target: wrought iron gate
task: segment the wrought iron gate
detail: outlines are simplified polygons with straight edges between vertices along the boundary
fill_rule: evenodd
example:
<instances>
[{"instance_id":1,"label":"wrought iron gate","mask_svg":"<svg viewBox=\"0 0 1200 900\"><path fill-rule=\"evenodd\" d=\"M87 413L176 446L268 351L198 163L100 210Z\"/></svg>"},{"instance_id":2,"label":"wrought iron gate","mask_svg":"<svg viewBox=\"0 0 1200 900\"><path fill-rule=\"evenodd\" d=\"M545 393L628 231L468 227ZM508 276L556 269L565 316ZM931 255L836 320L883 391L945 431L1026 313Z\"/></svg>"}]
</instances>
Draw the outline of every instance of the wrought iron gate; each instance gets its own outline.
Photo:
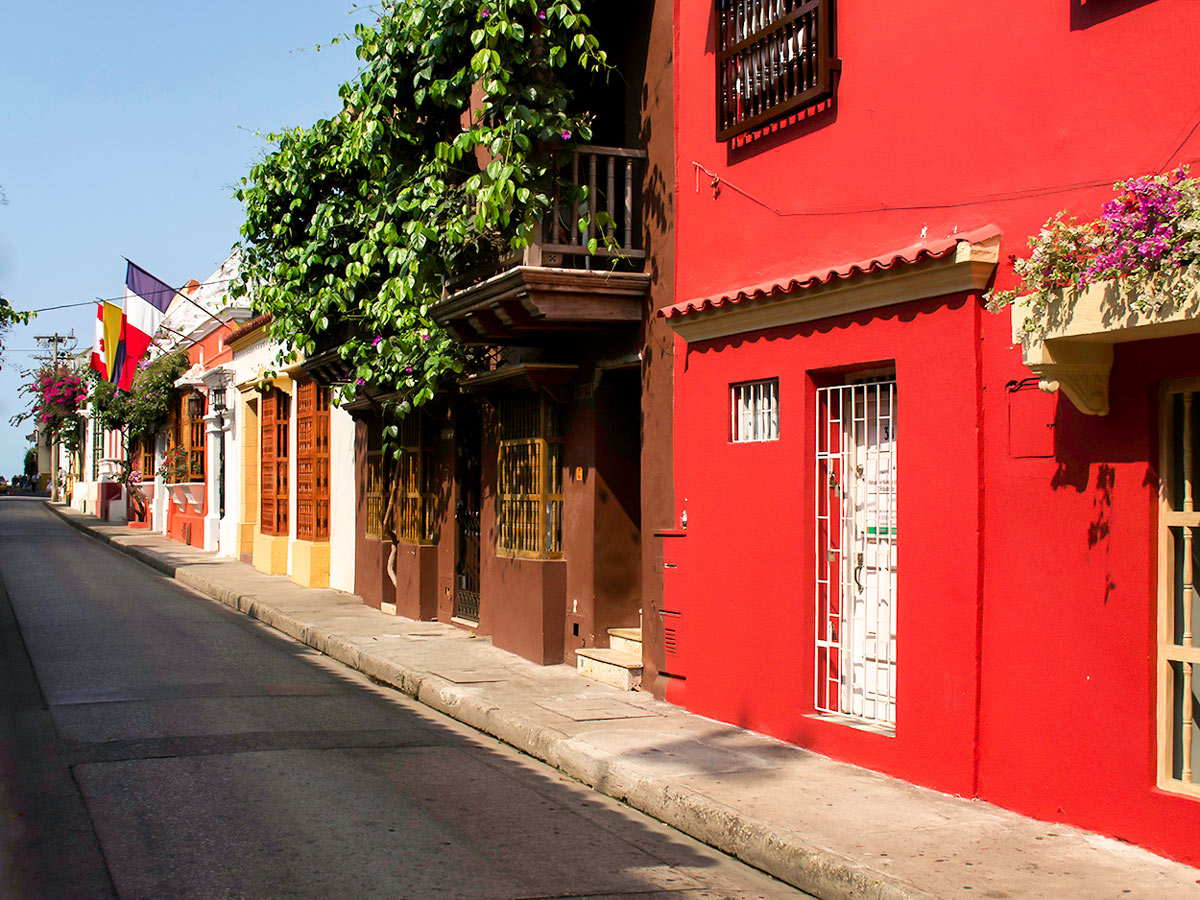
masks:
<instances>
[{"instance_id":1,"label":"wrought iron gate","mask_svg":"<svg viewBox=\"0 0 1200 900\"><path fill-rule=\"evenodd\" d=\"M458 405L456 420L456 554L453 617L475 623L479 622L480 606L480 522L482 471L481 427L478 406L468 398Z\"/></svg>"},{"instance_id":2,"label":"wrought iron gate","mask_svg":"<svg viewBox=\"0 0 1200 900\"><path fill-rule=\"evenodd\" d=\"M817 467L816 690L815 705L819 711L851 715L886 727L895 725L896 655L896 383L890 378L817 389Z\"/></svg>"}]
</instances>

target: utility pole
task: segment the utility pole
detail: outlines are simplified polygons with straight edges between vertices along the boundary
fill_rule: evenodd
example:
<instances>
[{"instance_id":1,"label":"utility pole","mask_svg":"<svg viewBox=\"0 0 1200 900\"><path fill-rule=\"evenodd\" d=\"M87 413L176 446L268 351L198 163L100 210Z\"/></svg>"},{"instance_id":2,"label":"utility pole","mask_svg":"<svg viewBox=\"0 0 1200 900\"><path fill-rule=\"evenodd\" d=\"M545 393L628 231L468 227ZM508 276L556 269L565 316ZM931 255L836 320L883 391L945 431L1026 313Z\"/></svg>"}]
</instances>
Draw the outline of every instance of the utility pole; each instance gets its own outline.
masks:
<instances>
[{"instance_id":1,"label":"utility pole","mask_svg":"<svg viewBox=\"0 0 1200 900\"><path fill-rule=\"evenodd\" d=\"M69 342L74 346L76 339L72 328L71 334L65 336L57 333L51 335L35 336L35 340L44 346L49 346L51 354L50 358L53 368L57 373L59 358L59 345ZM60 501L59 480L59 442L57 431L53 436L51 451L51 501L56 503Z\"/></svg>"}]
</instances>

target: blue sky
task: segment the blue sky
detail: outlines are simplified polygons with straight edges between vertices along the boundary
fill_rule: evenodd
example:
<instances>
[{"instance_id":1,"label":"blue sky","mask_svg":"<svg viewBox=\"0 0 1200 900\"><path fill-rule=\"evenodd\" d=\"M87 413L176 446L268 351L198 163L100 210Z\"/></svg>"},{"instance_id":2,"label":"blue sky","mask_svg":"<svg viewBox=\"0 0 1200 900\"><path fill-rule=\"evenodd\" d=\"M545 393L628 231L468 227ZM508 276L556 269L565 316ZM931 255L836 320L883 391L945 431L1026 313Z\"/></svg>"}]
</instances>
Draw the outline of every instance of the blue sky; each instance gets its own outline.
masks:
<instances>
[{"instance_id":1,"label":"blue sky","mask_svg":"<svg viewBox=\"0 0 1200 900\"><path fill-rule=\"evenodd\" d=\"M105 4L67 0L50 8L30 3L0 3L0 184L8 203L0 208L0 293L20 309L33 309L123 295L126 256L172 285L208 276L228 255L243 217L232 188L266 149L261 133L310 122L338 111L337 87L358 70L351 40L328 48L330 39L375 14L346 0L210 0L204 3L121 2ZM20 369L28 365L35 335L75 331L80 347L91 344L95 305L40 314L31 326L14 328L5 338L6 351L0 372L0 474L9 477L20 470L30 426L9 427L8 418L22 409Z\"/></svg>"}]
</instances>

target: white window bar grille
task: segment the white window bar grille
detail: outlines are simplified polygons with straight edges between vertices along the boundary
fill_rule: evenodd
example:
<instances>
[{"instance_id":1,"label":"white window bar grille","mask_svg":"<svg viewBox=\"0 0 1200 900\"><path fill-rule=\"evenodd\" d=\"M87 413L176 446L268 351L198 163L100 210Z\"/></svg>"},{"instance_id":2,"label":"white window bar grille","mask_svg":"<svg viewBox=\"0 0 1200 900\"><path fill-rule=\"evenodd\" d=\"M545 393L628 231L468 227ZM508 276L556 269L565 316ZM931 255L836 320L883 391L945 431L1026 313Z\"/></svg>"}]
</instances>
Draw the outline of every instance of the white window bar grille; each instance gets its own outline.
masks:
<instances>
[{"instance_id":1,"label":"white window bar grille","mask_svg":"<svg viewBox=\"0 0 1200 900\"><path fill-rule=\"evenodd\" d=\"M773 441L779 439L779 387L778 378L731 384L731 438L733 442L752 442Z\"/></svg>"},{"instance_id":2,"label":"white window bar grille","mask_svg":"<svg viewBox=\"0 0 1200 900\"><path fill-rule=\"evenodd\" d=\"M1196 486L1200 479L1200 454L1195 453L1200 433L1200 381L1170 382L1164 387L1161 420L1163 432L1160 444L1161 459L1158 648L1158 731L1159 785L1165 789L1200 797L1200 685L1196 676L1200 667L1200 648L1196 645L1194 633L1200 606L1195 580L1200 544L1200 515L1196 502Z\"/></svg>"},{"instance_id":3,"label":"white window bar grille","mask_svg":"<svg viewBox=\"0 0 1200 900\"><path fill-rule=\"evenodd\" d=\"M817 542L816 585L815 708L822 713L848 715L889 730L894 729L896 718L897 607L896 488L896 383L893 377L817 389L816 470L816 506Z\"/></svg>"}]
</instances>

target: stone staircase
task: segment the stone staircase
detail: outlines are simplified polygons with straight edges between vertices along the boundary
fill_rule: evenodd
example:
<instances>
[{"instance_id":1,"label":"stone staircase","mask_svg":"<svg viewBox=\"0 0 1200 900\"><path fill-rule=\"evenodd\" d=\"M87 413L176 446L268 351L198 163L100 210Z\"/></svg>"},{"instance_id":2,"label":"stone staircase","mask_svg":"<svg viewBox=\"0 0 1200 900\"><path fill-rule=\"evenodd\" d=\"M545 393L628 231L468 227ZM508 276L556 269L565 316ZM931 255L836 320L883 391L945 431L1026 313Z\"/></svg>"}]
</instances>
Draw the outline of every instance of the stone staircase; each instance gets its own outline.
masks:
<instances>
[{"instance_id":1,"label":"stone staircase","mask_svg":"<svg viewBox=\"0 0 1200 900\"><path fill-rule=\"evenodd\" d=\"M640 687L642 672L642 631L640 627L608 629L610 648L585 648L576 650L578 673L588 679L625 690L635 690Z\"/></svg>"}]
</instances>

